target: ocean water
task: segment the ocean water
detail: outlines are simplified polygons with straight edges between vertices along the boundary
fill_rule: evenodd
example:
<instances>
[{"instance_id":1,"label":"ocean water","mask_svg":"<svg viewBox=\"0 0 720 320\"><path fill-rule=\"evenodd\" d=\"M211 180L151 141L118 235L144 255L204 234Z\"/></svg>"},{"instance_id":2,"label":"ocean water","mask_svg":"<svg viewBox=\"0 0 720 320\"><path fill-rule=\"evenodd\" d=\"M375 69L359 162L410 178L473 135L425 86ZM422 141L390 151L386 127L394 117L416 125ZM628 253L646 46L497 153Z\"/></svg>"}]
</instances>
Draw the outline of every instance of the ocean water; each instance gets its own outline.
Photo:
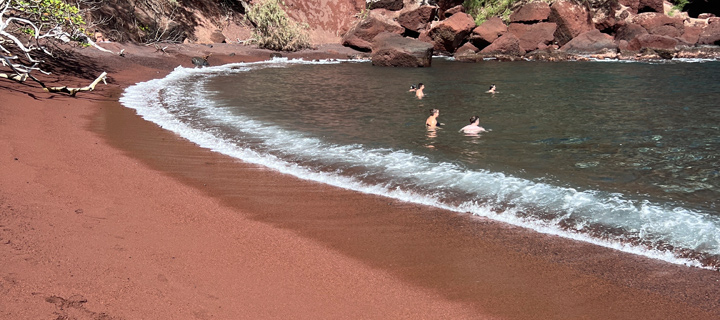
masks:
<instances>
[{"instance_id":1,"label":"ocean water","mask_svg":"<svg viewBox=\"0 0 720 320\"><path fill-rule=\"evenodd\" d=\"M307 61L279 59L268 62L235 64L201 69L178 68L167 77L131 86L122 94L121 103L149 120L205 148L298 177L344 188L476 215L548 233L675 263L713 269L720 269L720 159L720 61L623 62L487 62L468 64L435 58L432 68L380 68L361 61ZM474 114L480 117L480 125L491 131L474 136L458 132ZM441 128L429 130L423 125L430 109L439 108ZM425 83L426 98L418 101L408 89L419 82ZM497 94L485 93L490 84L497 84Z\"/></svg>"}]
</instances>

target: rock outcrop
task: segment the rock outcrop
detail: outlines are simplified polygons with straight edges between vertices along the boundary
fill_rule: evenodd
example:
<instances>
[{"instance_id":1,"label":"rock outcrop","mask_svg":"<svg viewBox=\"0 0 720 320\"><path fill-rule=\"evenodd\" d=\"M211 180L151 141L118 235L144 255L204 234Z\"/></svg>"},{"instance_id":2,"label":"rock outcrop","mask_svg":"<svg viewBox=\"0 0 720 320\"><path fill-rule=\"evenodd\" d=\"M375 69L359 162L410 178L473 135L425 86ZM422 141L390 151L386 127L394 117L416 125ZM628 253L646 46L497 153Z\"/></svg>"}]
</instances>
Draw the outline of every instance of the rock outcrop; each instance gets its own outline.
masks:
<instances>
[{"instance_id":1,"label":"rock outcrop","mask_svg":"<svg viewBox=\"0 0 720 320\"><path fill-rule=\"evenodd\" d=\"M431 67L433 48L431 44L418 40L409 38L393 33L383 33L375 37L371 56L372 64L376 66L411 67Z\"/></svg>"}]
</instances>

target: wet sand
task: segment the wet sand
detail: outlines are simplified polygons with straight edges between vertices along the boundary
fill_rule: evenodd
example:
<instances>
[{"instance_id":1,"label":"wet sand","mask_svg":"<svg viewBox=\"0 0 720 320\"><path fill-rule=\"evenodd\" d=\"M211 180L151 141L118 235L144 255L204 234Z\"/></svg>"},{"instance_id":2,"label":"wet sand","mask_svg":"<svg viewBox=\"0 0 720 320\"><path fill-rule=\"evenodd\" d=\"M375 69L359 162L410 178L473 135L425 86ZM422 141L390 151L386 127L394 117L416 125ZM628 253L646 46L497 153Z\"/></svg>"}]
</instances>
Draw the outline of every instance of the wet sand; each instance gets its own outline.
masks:
<instances>
[{"instance_id":1,"label":"wet sand","mask_svg":"<svg viewBox=\"0 0 720 320\"><path fill-rule=\"evenodd\" d=\"M69 318L86 319L522 319L720 319L720 273L670 264L584 243L541 234L484 219L309 182L204 150L142 119L116 102L122 89L136 82L163 76L179 64L188 65L189 57L205 47L177 46L172 53L162 54L141 48L129 50L134 59L105 59L99 64L110 72L111 84L74 98L42 93L39 88L0 82L0 235L0 318L19 319ZM265 59L267 52L246 50L233 55L235 48L215 47L217 63ZM340 57L345 53L328 48L320 53L305 53L309 58Z\"/></svg>"}]
</instances>

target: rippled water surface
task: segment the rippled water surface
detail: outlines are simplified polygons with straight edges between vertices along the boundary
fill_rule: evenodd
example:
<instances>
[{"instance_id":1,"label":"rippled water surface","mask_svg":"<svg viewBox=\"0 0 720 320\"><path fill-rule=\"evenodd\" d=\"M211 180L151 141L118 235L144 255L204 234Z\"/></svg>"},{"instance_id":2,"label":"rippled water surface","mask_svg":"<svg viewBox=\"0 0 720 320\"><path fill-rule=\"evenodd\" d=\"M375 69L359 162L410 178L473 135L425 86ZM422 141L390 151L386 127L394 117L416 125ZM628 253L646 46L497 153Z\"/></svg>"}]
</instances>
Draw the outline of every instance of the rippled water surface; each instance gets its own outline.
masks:
<instances>
[{"instance_id":1,"label":"rippled water surface","mask_svg":"<svg viewBox=\"0 0 720 320\"><path fill-rule=\"evenodd\" d=\"M168 77L128 89L122 101L148 119L181 134L199 145L308 179L352 189L467 212L547 232L668 260L710 267L717 266L720 255L720 215L717 207L720 188L718 151L720 147L720 62L627 63L585 62L548 63L538 62L492 62L469 64L434 59L431 69L377 68L365 63L296 64L279 61L274 63L225 66L203 70L180 68ZM492 131L475 136L458 133L472 115L480 116L482 126ZM430 108L440 108L440 129L426 130L424 123ZM417 82L424 82L426 97L420 101L407 89ZM497 94L484 93L492 83L497 85Z\"/></svg>"}]
</instances>

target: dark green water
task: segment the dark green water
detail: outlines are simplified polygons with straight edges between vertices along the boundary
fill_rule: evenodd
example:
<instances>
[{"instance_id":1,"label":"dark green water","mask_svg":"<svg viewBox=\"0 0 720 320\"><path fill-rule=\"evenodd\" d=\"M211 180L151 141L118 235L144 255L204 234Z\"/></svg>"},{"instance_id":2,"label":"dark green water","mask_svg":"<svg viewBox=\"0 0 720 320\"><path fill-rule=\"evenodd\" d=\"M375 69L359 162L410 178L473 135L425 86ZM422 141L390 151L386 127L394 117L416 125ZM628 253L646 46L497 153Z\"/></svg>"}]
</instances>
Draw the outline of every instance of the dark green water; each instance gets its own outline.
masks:
<instances>
[{"instance_id":1,"label":"dark green water","mask_svg":"<svg viewBox=\"0 0 720 320\"><path fill-rule=\"evenodd\" d=\"M224 66L203 71L180 69L167 78L128 90L124 103L151 120L205 147L300 177L352 189L479 215L547 232L673 261L717 267L720 255L720 216L718 212L720 131L720 62L687 63L527 62L488 62L469 64L434 59L432 68L409 69L372 67L369 63L311 64L289 64L281 61L273 64ZM458 133L472 115L481 116L480 125L493 131L474 136ZM441 129L427 130L424 123L430 108L440 109ZM420 81L425 84L426 98L419 100L407 89ZM497 84L497 94L485 93L490 84Z\"/></svg>"}]
</instances>

